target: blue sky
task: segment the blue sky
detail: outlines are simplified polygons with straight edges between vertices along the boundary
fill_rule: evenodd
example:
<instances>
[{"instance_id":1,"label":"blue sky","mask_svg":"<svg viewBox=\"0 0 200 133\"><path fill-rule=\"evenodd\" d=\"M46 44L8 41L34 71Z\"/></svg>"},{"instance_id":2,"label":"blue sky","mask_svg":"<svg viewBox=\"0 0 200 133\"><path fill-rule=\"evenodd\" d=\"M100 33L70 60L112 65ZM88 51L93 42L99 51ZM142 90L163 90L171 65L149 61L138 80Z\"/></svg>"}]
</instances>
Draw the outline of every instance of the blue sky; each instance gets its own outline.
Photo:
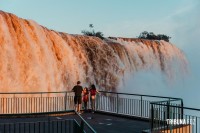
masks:
<instances>
[{"instance_id":1,"label":"blue sky","mask_svg":"<svg viewBox=\"0 0 200 133\"><path fill-rule=\"evenodd\" d=\"M166 34L172 37L171 42L184 51L189 63L190 74L185 81L179 83L181 84L176 87L181 89L185 93L180 93L180 96L187 95L183 97L189 98L198 97L200 93L199 85L200 75L200 60L199 62L200 53L200 0L55 0L6 0L0 0L0 10L1 10L15 14L20 17L27 19L31 19L48 28L73 34L81 34L81 30L88 29L88 25L92 23L97 31L102 31L105 36L137 37L143 30L151 31L157 34L160 33ZM191 105L190 101L187 105ZM195 102L193 102L194 107ZM180 92L180 90L176 91Z\"/></svg>"},{"instance_id":2,"label":"blue sky","mask_svg":"<svg viewBox=\"0 0 200 133\"><path fill-rule=\"evenodd\" d=\"M32 19L40 24L52 29L69 33L76 34L80 34L82 29L88 29L88 24L93 23L96 30L100 30L107 36L116 36L133 37L138 36L139 33L145 30L152 31L156 33L165 33L171 35L169 29L169 22L172 16L178 13L181 13L197 3L195 0L130 0L89 0L85 1L81 0L42 0L0 0L0 8L1 10L13 13L20 17L28 19ZM176 26L174 23L172 27Z\"/></svg>"}]
</instances>

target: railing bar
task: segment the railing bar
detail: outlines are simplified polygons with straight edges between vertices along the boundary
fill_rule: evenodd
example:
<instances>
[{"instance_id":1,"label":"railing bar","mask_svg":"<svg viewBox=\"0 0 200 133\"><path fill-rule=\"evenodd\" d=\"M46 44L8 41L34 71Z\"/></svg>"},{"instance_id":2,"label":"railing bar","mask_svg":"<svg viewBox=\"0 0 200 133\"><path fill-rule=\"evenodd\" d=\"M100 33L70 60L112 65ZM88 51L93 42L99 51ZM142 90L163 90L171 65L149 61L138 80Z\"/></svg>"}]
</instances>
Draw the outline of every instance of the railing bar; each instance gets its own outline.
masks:
<instances>
[{"instance_id":1,"label":"railing bar","mask_svg":"<svg viewBox=\"0 0 200 133\"><path fill-rule=\"evenodd\" d=\"M160 114L161 116L160 108L160 104L158 107L158 128L161 128L160 124L161 125L161 123L160 123L161 121Z\"/></svg>"},{"instance_id":2,"label":"railing bar","mask_svg":"<svg viewBox=\"0 0 200 133\"><path fill-rule=\"evenodd\" d=\"M55 102L54 100L55 104L55 111L57 111L57 97L53 97L55 98Z\"/></svg>"},{"instance_id":3,"label":"railing bar","mask_svg":"<svg viewBox=\"0 0 200 133\"><path fill-rule=\"evenodd\" d=\"M129 98L127 99L128 105L128 115L130 115L130 101L129 103L130 99Z\"/></svg>"},{"instance_id":4,"label":"railing bar","mask_svg":"<svg viewBox=\"0 0 200 133\"><path fill-rule=\"evenodd\" d=\"M152 103L150 104L160 105L172 107L182 108L185 109L197 111L200 111L200 109L192 108L186 107L182 107L170 105L161 104L157 103Z\"/></svg>"},{"instance_id":5,"label":"railing bar","mask_svg":"<svg viewBox=\"0 0 200 133\"><path fill-rule=\"evenodd\" d=\"M47 109L47 97L43 97L43 98L45 102L45 104L43 110L44 112L48 112Z\"/></svg>"},{"instance_id":6,"label":"railing bar","mask_svg":"<svg viewBox=\"0 0 200 133\"><path fill-rule=\"evenodd\" d=\"M58 111L58 97L55 97L55 103L56 111Z\"/></svg>"},{"instance_id":7,"label":"railing bar","mask_svg":"<svg viewBox=\"0 0 200 133\"><path fill-rule=\"evenodd\" d=\"M52 108L54 112L56 110L55 105L55 97L53 97L53 105L52 103L53 108Z\"/></svg>"},{"instance_id":8,"label":"railing bar","mask_svg":"<svg viewBox=\"0 0 200 133\"><path fill-rule=\"evenodd\" d=\"M113 104L113 100L111 95L110 97L110 101L109 99L110 103L109 101L110 107L110 112L113 112L113 107L112 109Z\"/></svg>"},{"instance_id":9,"label":"railing bar","mask_svg":"<svg viewBox=\"0 0 200 133\"><path fill-rule=\"evenodd\" d=\"M5 105L4 101L5 103L5 98L3 98L3 108L2 112L5 113L6 113L5 110Z\"/></svg>"},{"instance_id":10,"label":"railing bar","mask_svg":"<svg viewBox=\"0 0 200 133\"><path fill-rule=\"evenodd\" d=\"M52 106L53 102L52 97L49 98L50 102L49 100L50 103L49 104L50 108L49 108L51 113L52 110L51 109L54 107Z\"/></svg>"},{"instance_id":11,"label":"railing bar","mask_svg":"<svg viewBox=\"0 0 200 133\"><path fill-rule=\"evenodd\" d=\"M2 112L2 98L0 98L0 108L1 106L0 113L4 114Z\"/></svg>"},{"instance_id":12,"label":"railing bar","mask_svg":"<svg viewBox=\"0 0 200 133\"><path fill-rule=\"evenodd\" d=\"M61 103L60 98L62 97L58 97L58 111L61 111ZM82 109L82 108L81 107L81 109Z\"/></svg>"},{"instance_id":13,"label":"railing bar","mask_svg":"<svg viewBox=\"0 0 200 133\"><path fill-rule=\"evenodd\" d=\"M127 109L127 113L129 116L129 98L127 98L126 100L127 104L126 102Z\"/></svg>"},{"instance_id":14,"label":"railing bar","mask_svg":"<svg viewBox=\"0 0 200 133\"><path fill-rule=\"evenodd\" d=\"M56 103L57 107L56 105L57 110L56 111L60 110L59 109L59 105L58 107L59 103L59 97L56 97L57 105Z\"/></svg>"},{"instance_id":15,"label":"railing bar","mask_svg":"<svg viewBox=\"0 0 200 133\"><path fill-rule=\"evenodd\" d=\"M46 94L60 93L64 93L68 92L68 93L73 91L60 91L58 92L0 92L0 94L4 94L2 95L9 94L7 95L16 94L23 94L21 95L26 94L41 94L42 93L43 94L48 93Z\"/></svg>"},{"instance_id":16,"label":"railing bar","mask_svg":"<svg viewBox=\"0 0 200 133\"><path fill-rule=\"evenodd\" d=\"M107 95L106 100L106 106L107 104L106 110L109 111L109 99Z\"/></svg>"},{"instance_id":17,"label":"railing bar","mask_svg":"<svg viewBox=\"0 0 200 133\"><path fill-rule=\"evenodd\" d=\"M61 133L63 132L63 122L65 121L61 121L60 126L61 127L60 130L61 128Z\"/></svg>"},{"instance_id":18,"label":"railing bar","mask_svg":"<svg viewBox=\"0 0 200 133\"><path fill-rule=\"evenodd\" d=\"M27 113L30 113L30 97L28 97L27 100Z\"/></svg>"},{"instance_id":19,"label":"railing bar","mask_svg":"<svg viewBox=\"0 0 200 133\"><path fill-rule=\"evenodd\" d=\"M112 112L115 113L115 96L112 96L112 103L111 101Z\"/></svg>"},{"instance_id":20,"label":"railing bar","mask_svg":"<svg viewBox=\"0 0 200 133\"><path fill-rule=\"evenodd\" d=\"M26 127L24 122L23 125L23 133L25 133L25 127Z\"/></svg>"},{"instance_id":21,"label":"railing bar","mask_svg":"<svg viewBox=\"0 0 200 133\"><path fill-rule=\"evenodd\" d=\"M190 114L189 117L189 133L191 132L190 125Z\"/></svg>"},{"instance_id":22,"label":"railing bar","mask_svg":"<svg viewBox=\"0 0 200 133\"><path fill-rule=\"evenodd\" d=\"M10 105L11 103L11 108L10 113L13 114L13 98L10 98L11 102Z\"/></svg>"},{"instance_id":23,"label":"railing bar","mask_svg":"<svg viewBox=\"0 0 200 133\"><path fill-rule=\"evenodd\" d=\"M167 97L162 96L148 95L137 94L123 93L112 92L100 91L102 93L108 93L115 94L128 95L141 96L149 97L162 98L167 98L168 100L168 98L177 100L181 100L181 98Z\"/></svg>"},{"instance_id":24,"label":"railing bar","mask_svg":"<svg viewBox=\"0 0 200 133\"><path fill-rule=\"evenodd\" d=\"M8 98L6 98L6 113L8 113L8 103L7 105Z\"/></svg>"},{"instance_id":25,"label":"railing bar","mask_svg":"<svg viewBox=\"0 0 200 133\"><path fill-rule=\"evenodd\" d=\"M124 103L125 114L127 114L127 109L128 111L127 106L127 98L124 98L125 104Z\"/></svg>"},{"instance_id":26,"label":"railing bar","mask_svg":"<svg viewBox=\"0 0 200 133\"><path fill-rule=\"evenodd\" d=\"M54 96L53 99L53 111L56 111L55 98Z\"/></svg>"},{"instance_id":27,"label":"railing bar","mask_svg":"<svg viewBox=\"0 0 200 133\"><path fill-rule=\"evenodd\" d=\"M9 108L10 108L9 104L10 98L7 98L7 112L9 115Z\"/></svg>"},{"instance_id":28,"label":"railing bar","mask_svg":"<svg viewBox=\"0 0 200 133\"><path fill-rule=\"evenodd\" d=\"M128 99L128 115L130 115L130 99Z\"/></svg>"},{"instance_id":29,"label":"railing bar","mask_svg":"<svg viewBox=\"0 0 200 133\"><path fill-rule=\"evenodd\" d=\"M22 107L23 103L23 97L20 97L20 113L23 113L23 105Z\"/></svg>"},{"instance_id":30,"label":"railing bar","mask_svg":"<svg viewBox=\"0 0 200 133\"><path fill-rule=\"evenodd\" d=\"M143 105L142 103L143 106L142 117L146 117L146 100L143 99Z\"/></svg>"},{"instance_id":31,"label":"railing bar","mask_svg":"<svg viewBox=\"0 0 200 133\"><path fill-rule=\"evenodd\" d=\"M140 103L138 102L140 102L137 98L137 113L138 117L140 114Z\"/></svg>"},{"instance_id":32,"label":"railing bar","mask_svg":"<svg viewBox=\"0 0 200 133\"><path fill-rule=\"evenodd\" d=\"M148 108L148 104L149 104L147 100L145 103L146 104L145 107L145 116L148 117L148 112L149 112Z\"/></svg>"},{"instance_id":33,"label":"railing bar","mask_svg":"<svg viewBox=\"0 0 200 133\"><path fill-rule=\"evenodd\" d=\"M66 124L67 126L67 121L65 119L64 121L64 129L65 129L64 133L67 133L67 127ZM69 125L69 124L68 123L68 125Z\"/></svg>"},{"instance_id":34,"label":"railing bar","mask_svg":"<svg viewBox=\"0 0 200 133\"><path fill-rule=\"evenodd\" d=\"M124 98L124 114L127 114L127 100L128 99Z\"/></svg>"},{"instance_id":35,"label":"railing bar","mask_svg":"<svg viewBox=\"0 0 200 133\"><path fill-rule=\"evenodd\" d=\"M196 133L197 133L197 116L195 122L196 122L196 126L195 124L196 127ZM199 127L200 127L200 126L199 125Z\"/></svg>"},{"instance_id":36,"label":"railing bar","mask_svg":"<svg viewBox=\"0 0 200 133\"><path fill-rule=\"evenodd\" d=\"M8 124L8 132L10 133L10 124Z\"/></svg>"},{"instance_id":37,"label":"railing bar","mask_svg":"<svg viewBox=\"0 0 200 133\"><path fill-rule=\"evenodd\" d=\"M21 113L25 113L23 112L24 110L24 97L21 97Z\"/></svg>"},{"instance_id":38,"label":"railing bar","mask_svg":"<svg viewBox=\"0 0 200 133\"><path fill-rule=\"evenodd\" d=\"M47 122L43 122L44 124L43 123L44 133L46 132L46 127L45 123Z\"/></svg>"},{"instance_id":39,"label":"railing bar","mask_svg":"<svg viewBox=\"0 0 200 133\"><path fill-rule=\"evenodd\" d=\"M35 103L35 97L33 97L33 101L31 102L33 102L32 106L32 110L34 111L31 112L36 112Z\"/></svg>"},{"instance_id":40,"label":"railing bar","mask_svg":"<svg viewBox=\"0 0 200 133\"><path fill-rule=\"evenodd\" d=\"M47 112L51 112L49 110L49 97L47 97L47 105L46 109L47 107Z\"/></svg>"},{"instance_id":41,"label":"railing bar","mask_svg":"<svg viewBox=\"0 0 200 133\"><path fill-rule=\"evenodd\" d=\"M135 107L136 109L135 103L135 99L131 99L133 100L133 115L135 115Z\"/></svg>"},{"instance_id":42,"label":"railing bar","mask_svg":"<svg viewBox=\"0 0 200 133\"><path fill-rule=\"evenodd\" d=\"M124 105L123 109L124 107L124 112L122 113L127 114L126 111L126 107L127 107L126 103L127 99L125 97L124 99L124 104L122 105Z\"/></svg>"},{"instance_id":43,"label":"railing bar","mask_svg":"<svg viewBox=\"0 0 200 133\"><path fill-rule=\"evenodd\" d=\"M145 100L145 117L148 117L148 104L149 104L147 100Z\"/></svg>"},{"instance_id":44,"label":"railing bar","mask_svg":"<svg viewBox=\"0 0 200 133\"><path fill-rule=\"evenodd\" d=\"M55 121L54 120L52 123L52 130L54 133L55 129L54 130L55 126L54 128L55 124L54 125Z\"/></svg>"},{"instance_id":45,"label":"railing bar","mask_svg":"<svg viewBox=\"0 0 200 133\"><path fill-rule=\"evenodd\" d=\"M27 106L27 96L25 99L26 102L25 103L26 107L24 108L26 109L25 113L27 113L27 109L28 111Z\"/></svg>"},{"instance_id":46,"label":"railing bar","mask_svg":"<svg viewBox=\"0 0 200 133\"><path fill-rule=\"evenodd\" d=\"M31 123L28 123L28 125L29 133L31 132L31 128L30 130L31 126Z\"/></svg>"},{"instance_id":47,"label":"railing bar","mask_svg":"<svg viewBox=\"0 0 200 133\"><path fill-rule=\"evenodd\" d=\"M57 133L59 132L59 128L58 123L60 122L56 121L57 125Z\"/></svg>"},{"instance_id":48,"label":"railing bar","mask_svg":"<svg viewBox=\"0 0 200 133\"><path fill-rule=\"evenodd\" d=\"M39 97L37 97L37 102L39 106L38 107L38 112L41 112L41 106L40 101L41 103L41 98Z\"/></svg>"}]
</instances>

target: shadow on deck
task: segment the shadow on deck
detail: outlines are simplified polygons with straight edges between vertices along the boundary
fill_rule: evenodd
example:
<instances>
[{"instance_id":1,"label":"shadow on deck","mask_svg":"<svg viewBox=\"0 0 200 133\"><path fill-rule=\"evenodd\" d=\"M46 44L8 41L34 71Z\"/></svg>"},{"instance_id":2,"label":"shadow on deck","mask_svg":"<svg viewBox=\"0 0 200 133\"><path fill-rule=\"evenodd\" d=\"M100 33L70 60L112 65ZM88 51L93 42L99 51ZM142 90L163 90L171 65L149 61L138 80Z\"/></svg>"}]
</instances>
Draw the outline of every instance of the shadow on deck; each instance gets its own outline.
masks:
<instances>
[{"instance_id":1,"label":"shadow on deck","mask_svg":"<svg viewBox=\"0 0 200 133\"><path fill-rule=\"evenodd\" d=\"M81 116L93 127L96 132L101 133L140 133L144 130L149 129L150 127L149 121L135 119L133 118L128 118L120 116L116 116L108 114L102 113L98 113L94 112L96 113L82 113ZM70 119L74 119L80 123L80 120L78 116L74 113L67 113L69 114L65 114L54 116L27 117L21 118L1 118L0 120L0 124L3 123L18 123L23 122L21 123L28 122L36 122L41 121L39 122L48 121L63 120Z\"/></svg>"},{"instance_id":2,"label":"shadow on deck","mask_svg":"<svg viewBox=\"0 0 200 133\"><path fill-rule=\"evenodd\" d=\"M130 118L123 117L119 116L115 116L107 114L99 113L93 113L95 114L89 113L84 113L82 114L81 114L84 119L99 133L141 133L143 130L150 129L150 125L149 121L141 120ZM69 117L73 117L71 116L66 116Z\"/></svg>"}]
</instances>

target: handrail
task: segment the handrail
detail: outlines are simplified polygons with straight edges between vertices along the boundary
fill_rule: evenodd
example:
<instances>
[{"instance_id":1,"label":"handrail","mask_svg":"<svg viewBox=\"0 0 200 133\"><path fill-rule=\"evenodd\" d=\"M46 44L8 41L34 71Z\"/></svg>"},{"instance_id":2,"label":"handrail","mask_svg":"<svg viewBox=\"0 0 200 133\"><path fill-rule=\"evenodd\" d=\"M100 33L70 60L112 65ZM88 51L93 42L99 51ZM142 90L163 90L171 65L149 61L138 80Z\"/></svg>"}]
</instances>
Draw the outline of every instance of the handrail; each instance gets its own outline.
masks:
<instances>
[{"instance_id":1,"label":"handrail","mask_svg":"<svg viewBox=\"0 0 200 133\"><path fill-rule=\"evenodd\" d=\"M154 103L153 102L149 104L159 105L172 107L181 108L190 110L199 111L200 111L200 109L187 107L176 106L172 105L168 105L164 104Z\"/></svg>"},{"instance_id":2,"label":"handrail","mask_svg":"<svg viewBox=\"0 0 200 133\"><path fill-rule=\"evenodd\" d=\"M40 94L43 93L41 94L50 93L70 93L74 91L60 91L58 92L0 92L0 94Z\"/></svg>"},{"instance_id":3,"label":"handrail","mask_svg":"<svg viewBox=\"0 0 200 133\"><path fill-rule=\"evenodd\" d=\"M168 98L173 99L182 100L182 98L166 97L164 96L148 95L138 94L124 93L118 92L120 93L116 92L110 92L104 91L100 91L98 92L106 93L117 94L128 95L141 96L150 97L163 98L170 99Z\"/></svg>"},{"instance_id":4,"label":"handrail","mask_svg":"<svg viewBox=\"0 0 200 133\"><path fill-rule=\"evenodd\" d=\"M188 107L184 107L183 105L183 101L181 101L181 105L179 106L170 104L170 101L165 101L168 103L166 104L165 104L157 102L150 102L151 108L151 131L157 131L155 132L161 131L165 132L166 130L167 132L169 131L171 132L176 130L177 129L177 125L180 125L178 124L174 124L173 121L170 125L167 120L181 120L188 121L189 119L189 125L193 125L185 129L188 130L190 132L195 133L199 133L200 129L199 127L200 117L199 118L200 109ZM184 114L183 112L184 110L192 111L195 113L193 114ZM184 128L182 125L181 126L179 129L179 131L183 130ZM193 121L191 122L190 120L192 119ZM179 112L180 110L181 108L181 112ZM198 112L195 112L196 111ZM162 128L163 127L165 128Z\"/></svg>"},{"instance_id":5,"label":"handrail","mask_svg":"<svg viewBox=\"0 0 200 133\"><path fill-rule=\"evenodd\" d=\"M169 107L174 107L184 109L188 109L193 110L200 111L200 109L189 108L187 107L183 107L183 99L179 98L160 96L150 95L136 94L116 92L99 91L101 94L96 100L97 103L96 110L99 111L110 112L116 114L121 114L143 118L149 118L150 112L150 110L153 115L153 105L160 105L167 106L168 108L167 107L168 112L169 112L170 108ZM68 95L68 94L73 92L72 91L61 91L57 92L0 92L0 95L4 96L7 95L14 95L13 99L9 97L4 98L4 97L0 99L3 107L2 112L3 112L9 113L5 115L14 115L14 113L21 115L24 113L25 114L34 114L34 113L38 114L45 114L62 111L67 111L67 109L72 109L72 104L68 103L72 101L73 97ZM97 132L76 112L75 112L79 117L81 119L81 123L80 125L82 130L84 129L84 125L86 125L88 130L90 130L95 133ZM34 95L27 100L26 98L22 97L21 99L20 95L19 95L16 94L41 94L41 96L35 98ZM43 97L42 94L59 94L61 93L66 94L60 98L60 94L59 97ZM178 101L179 103L179 99L181 102L181 106L177 106L171 105L169 103L174 101ZM116 94L116 97L112 97L112 96L109 98L110 95L106 95L105 93L110 94ZM120 95L125 95L130 96L125 98L121 97L120 96ZM152 105L152 109L151 111L149 105ZM166 102L167 102L167 105L161 103ZM183 111L181 111L181 115L183 116ZM23 106L25 106L25 110L23 110ZM157 101L159 100L166 100L164 101ZM56 104L60 102L61 100L61 104ZM34 109L33 113L32 112L32 108ZM39 108L34 108L35 106L38 107ZM109 101L113 101L112 103ZM159 98L156 100L154 99ZM36 106L38 104L40 105ZM168 117L169 113L167 115ZM19 97L18 99L17 96ZM70 100L67 99L72 99ZM153 118L155 117L150 117Z\"/></svg>"},{"instance_id":6,"label":"handrail","mask_svg":"<svg viewBox=\"0 0 200 133\"><path fill-rule=\"evenodd\" d=\"M101 91L100 91L98 92L105 93L117 94L128 95L141 96L150 97L163 98L170 99L168 98L173 99L182 100L181 98L167 97L163 96L149 95L137 94L127 93L115 92ZM0 94L38 94L53 93L70 93L74 91L58 91L56 92L0 92Z\"/></svg>"},{"instance_id":7,"label":"handrail","mask_svg":"<svg viewBox=\"0 0 200 133\"><path fill-rule=\"evenodd\" d=\"M160 103L169 102L170 101L171 102L181 100L182 102L182 99L171 99L167 100L159 101L155 101L149 102L153 104Z\"/></svg>"},{"instance_id":8,"label":"handrail","mask_svg":"<svg viewBox=\"0 0 200 133\"><path fill-rule=\"evenodd\" d=\"M83 131L84 127L84 124L86 124L90 130L94 133L96 133L96 131L90 126L88 122L87 123L81 115L79 115L79 114L76 110L75 112L81 119L81 125L80 125Z\"/></svg>"}]
</instances>

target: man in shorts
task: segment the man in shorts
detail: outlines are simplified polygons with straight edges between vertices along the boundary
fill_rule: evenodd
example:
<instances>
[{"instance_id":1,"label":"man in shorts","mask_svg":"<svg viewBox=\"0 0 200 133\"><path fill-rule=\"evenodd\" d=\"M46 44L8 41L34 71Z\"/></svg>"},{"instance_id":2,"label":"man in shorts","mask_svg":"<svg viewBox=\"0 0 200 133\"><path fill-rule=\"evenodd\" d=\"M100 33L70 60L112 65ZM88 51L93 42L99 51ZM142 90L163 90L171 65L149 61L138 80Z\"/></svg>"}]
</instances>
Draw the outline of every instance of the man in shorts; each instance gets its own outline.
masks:
<instances>
[{"instance_id":1,"label":"man in shorts","mask_svg":"<svg viewBox=\"0 0 200 133\"><path fill-rule=\"evenodd\" d=\"M82 83L79 81L77 81L77 85L73 87L72 91L76 92L75 93L74 100L75 107L75 111L79 112L80 114L80 110L82 101L82 94L83 88L80 84ZM78 103L78 107L77 105Z\"/></svg>"}]
</instances>

